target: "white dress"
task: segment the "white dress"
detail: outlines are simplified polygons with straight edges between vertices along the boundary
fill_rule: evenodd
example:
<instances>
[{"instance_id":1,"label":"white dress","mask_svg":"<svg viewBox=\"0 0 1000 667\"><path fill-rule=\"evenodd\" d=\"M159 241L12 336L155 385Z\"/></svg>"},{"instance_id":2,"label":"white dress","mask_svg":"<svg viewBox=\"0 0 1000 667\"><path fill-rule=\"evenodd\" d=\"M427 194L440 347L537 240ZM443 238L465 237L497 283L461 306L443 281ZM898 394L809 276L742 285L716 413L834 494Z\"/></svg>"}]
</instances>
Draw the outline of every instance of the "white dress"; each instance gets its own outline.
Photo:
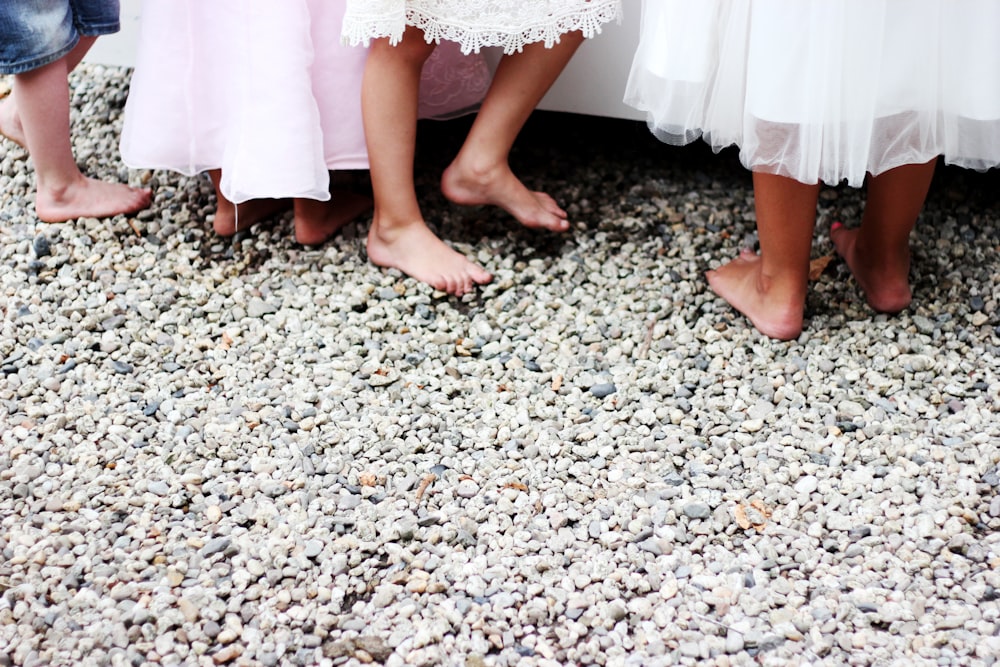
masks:
<instances>
[{"instance_id":1,"label":"white dress","mask_svg":"<svg viewBox=\"0 0 1000 667\"><path fill-rule=\"evenodd\" d=\"M189 176L211 169L222 169L221 192L236 204L252 199L298 197L329 201L329 171L369 168L361 114L361 84L368 50L344 45L339 40L346 0L143 0L138 54L126 106L121 142L122 159L130 167L174 170ZM444 118L475 109L488 87L490 73L483 57L465 57L454 44L449 49L438 49L425 66L421 85L420 116Z\"/></svg>"},{"instance_id":2,"label":"white dress","mask_svg":"<svg viewBox=\"0 0 1000 667\"><path fill-rule=\"evenodd\" d=\"M367 43L372 39L388 37L393 44L398 43L406 27L411 26L422 30L428 42L450 41L460 45L464 53L478 52L482 47L500 47L508 54L521 51L525 45L542 42L549 48L559 41L561 34L580 30L587 38L599 33L603 24L621 18L621 0L349 0L343 30L344 39L351 44Z\"/></svg>"},{"instance_id":3,"label":"white dress","mask_svg":"<svg viewBox=\"0 0 1000 667\"><path fill-rule=\"evenodd\" d=\"M942 154L949 163L982 170L1000 164L1000 4L997 0L644 0L641 35L624 101L647 113L651 130L667 143L684 144L702 137L717 150L736 144L743 164L753 170L791 177L801 182L861 185L867 173L877 174L904 164L924 163Z\"/></svg>"}]
</instances>

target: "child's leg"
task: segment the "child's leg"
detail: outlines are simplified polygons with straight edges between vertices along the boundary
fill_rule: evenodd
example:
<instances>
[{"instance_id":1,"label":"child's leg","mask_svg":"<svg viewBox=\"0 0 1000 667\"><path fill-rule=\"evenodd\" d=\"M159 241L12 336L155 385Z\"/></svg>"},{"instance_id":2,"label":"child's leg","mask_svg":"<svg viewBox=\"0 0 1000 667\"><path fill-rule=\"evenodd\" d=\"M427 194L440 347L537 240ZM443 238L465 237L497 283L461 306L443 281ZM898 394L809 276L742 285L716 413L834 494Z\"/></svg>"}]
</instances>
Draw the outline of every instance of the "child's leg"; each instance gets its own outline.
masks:
<instances>
[{"instance_id":1,"label":"child's leg","mask_svg":"<svg viewBox=\"0 0 1000 667\"><path fill-rule=\"evenodd\" d=\"M35 164L37 186L36 201L36 214L44 222L59 222L82 217L108 217L122 213L131 213L147 207L151 202L151 191L134 189L122 184L102 182L82 176L74 160L70 143L68 74L67 60L65 58L14 77L14 89L26 144Z\"/></svg>"},{"instance_id":2,"label":"child's leg","mask_svg":"<svg viewBox=\"0 0 1000 667\"><path fill-rule=\"evenodd\" d=\"M0 102L0 135L24 148L25 142L23 130L18 112L16 103L14 99L15 95L13 92Z\"/></svg>"},{"instance_id":3,"label":"child's leg","mask_svg":"<svg viewBox=\"0 0 1000 667\"><path fill-rule=\"evenodd\" d=\"M366 66L363 85L362 106L375 206L373 221L367 244L368 257L377 265L394 267L440 290L459 295L469 292L474 285L489 282L491 275L447 246L426 226L417 200L414 183L414 163L419 85L422 66L435 47L425 43L421 31L409 28L397 46L393 47L384 39L373 42Z\"/></svg>"},{"instance_id":4,"label":"child's leg","mask_svg":"<svg viewBox=\"0 0 1000 667\"><path fill-rule=\"evenodd\" d=\"M216 193L217 207L213 222L214 231L219 235L225 237L233 236L240 229L248 229L250 226L280 213L289 207L289 201L285 199L254 199L235 206L220 190L221 176L221 169L215 169L208 172Z\"/></svg>"},{"instance_id":5,"label":"child's leg","mask_svg":"<svg viewBox=\"0 0 1000 667\"><path fill-rule=\"evenodd\" d=\"M372 207L372 200L365 196L346 190L334 189L330 201L322 201L300 198L294 200L294 223L296 242L305 245L318 245L324 243L337 233L340 229Z\"/></svg>"},{"instance_id":6,"label":"child's leg","mask_svg":"<svg viewBox=\"0 0 1000 667\"><path fill-rule=\"evenodd\" d=\"M909 281L910 258L909 237L924 203L934 173L936 159L927 163L901 166L869 179L867 200L860 228L848 230L838 223L831 229L830 236L840 255L844 258L872 308L879 312L896 313L910 305L912 297Z\"/></svg>"},{"instance_id":7,"label":"child's leg","mask_svg":"<svg viewBox=\"0 0 1000 667\"><path fill-rule=\"evenodd\" d=\"M757 225L761 251L759 255L745 249L737 259L706 275L713 290L748 318L761 333L782 340L794 339L801 333L808 280L809 260L819 189L819 185L807 185L786 177L754 172L753 176Z\"/></svg>"},{"instance_id":8,"label":"child's leg","mask_svg":"<svg viewBox=\"0 0 1000 667\"><path fill-rule=\"evenodd\" d=\"M464 145L442 179L442 188L445 195L454 202L467 205L488 204L500 206L527 227L566 231L569 227L566 214L548 194L530 191L512 172L508 162L509 153L518 134L534 109L562 71L583 40L581 32L562 35L561 42L550 49L539 43L528 45L523 52L502 58L490 88Z\"/></svg>"},{"instance_id":9,"label":"child's leg","mask_svg":"<svg viewBox=\"0 0 1000 667\"><path fill-rule=\"evenodd\" d=\"M13 91L8 97L0 102L0 134L22 147L26 147L23 129ZM70 53L66 55L66 65L69 72L74 70L94 43L97 38L92 36L82 36L77 44Z\"/></svg>"}]
</instances>

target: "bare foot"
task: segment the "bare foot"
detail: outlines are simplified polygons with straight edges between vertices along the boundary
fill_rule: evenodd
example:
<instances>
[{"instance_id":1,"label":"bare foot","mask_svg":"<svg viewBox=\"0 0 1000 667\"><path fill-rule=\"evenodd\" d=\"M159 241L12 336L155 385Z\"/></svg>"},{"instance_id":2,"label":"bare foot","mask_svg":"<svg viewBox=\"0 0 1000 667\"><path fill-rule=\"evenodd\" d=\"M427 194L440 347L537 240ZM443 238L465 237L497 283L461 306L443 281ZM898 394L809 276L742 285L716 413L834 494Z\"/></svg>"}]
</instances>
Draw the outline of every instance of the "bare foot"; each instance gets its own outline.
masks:
<instances>
[{"instance_id":1,"label":"bare foot","mask_svg":"<svg viewBox=\"0 0 1000 667\"><path fill-rule=\"evenodd\" d=\"M371 208L372 199L346 190L335 190L330 201L324 202L308 199L297 198L294 203L294 223L296 242L305 245L318 245L326 242L348 223Z\"/></svg>"},{"instance_id":2,"label":"bare foot","mask_svg":"<svg viewBox=\"0 0 1000 667\"><path fill-rule=\"evenodd\" d=\"M488 169L474 169L459 165L456 160L444 171L441 184L442 191L449 200L461 205L496 205L507 211L523 225L529 228L538 228L561 232L569 230L567 214L548 194L529 190L513 173L506 163L494 165Z\"/></svg>"},{"instance_id":3,"label":"bare foot","mask_svg":"<svg viewBox=\"0 0 1000 667\"><path fill-rule=\"evenodd\" d=\"M13 97L8 97L0 102L0 134L25 149L26 142L23 130Z\"/></svg>"},{"instance_id":4,"label":"bare foot","mask_svg":"<svg viewBox=\"0 0 1000 667\"><path fill-rule=\"evenodd\" d=\"M798 337L802 330L806 285L781 284L762 275L761 257L751 250L745 248L738 257L718 269L706 272L707 279L714 292L747 317L758 330L767 336L780 340L791 340Z\"/></svg>"},{"instance_id":5,"label":"bare foot","mask_svg":"<svg viewBox=\"0 0 1000 667\"><path fill-rule=\"evenodd\" d=\"M416 279L429 284L436 289L460 296L472 290L475 285L488 283L492 279L492 275L443 243L421 220L410 224L388 229L379 226L377 214L368 235L367 248L368 255L373 263L380 266L397 268Z\"/></svg>"},{"instance_id":6,"label":"bare foot","mask_svg":"<svg viewBox=\"0 0 1000 667\"><path fill-rule=\"evenodd\" d=\"M136 189L120 183L110 183L81 176L69 186L57 189L39 187L36 197L35 208L39 219L48 223L62 222L84 217L105 218L121 214L133 213L149 207L152 201L151 191L147 189Z\"/></svg>"},{"instance_id":7,"label":"bare foot","mask_svg":"<svg viewBox=\"0 0 1000 667\"><path fill-rule=\"evenodd\" d=\"M908 307L912 300L912 294L909 282L910 254L908 246L898 252L881 254L877 257L865 257L864 246L859 246L858 239L859 229L848 229L838 222L831 226L830 237L838 253L846 262L852 274L864 293L867 301L875 311L885 313L897 313Z\"/></svg>"},{"instance_id":8,"label":"bare foot","mask_svg":"<svg viewBox=\"0 0 1000 667\"><path fill-rule=\"evenodd\" d=\"M261 199L247 201L236 206L227 199L220 196L213 222L214 231L219 235L225 237L233 236L240 229L246 229L256 223L274 216L286 210L291 203L286 199Z\"/></svg>"}]
</instances>

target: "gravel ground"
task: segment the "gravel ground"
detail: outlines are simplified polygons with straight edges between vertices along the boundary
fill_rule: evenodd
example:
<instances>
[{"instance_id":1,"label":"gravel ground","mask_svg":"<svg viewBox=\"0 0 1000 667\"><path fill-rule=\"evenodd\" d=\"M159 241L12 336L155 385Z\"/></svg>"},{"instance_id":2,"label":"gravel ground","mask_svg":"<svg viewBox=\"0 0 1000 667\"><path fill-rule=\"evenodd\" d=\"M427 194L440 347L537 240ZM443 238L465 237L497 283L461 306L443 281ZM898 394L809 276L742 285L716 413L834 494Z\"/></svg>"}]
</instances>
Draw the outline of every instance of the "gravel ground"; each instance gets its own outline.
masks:
<instances>
[{"instance_id":1,"label":"gravel ground","mask_svg":"<svg viewBox=\"0 0 1000 667\"><path fill-rule=\"evenodd\" d=\"M805 333L794 343L769 342L709 291L701 274L755 240L750 181L732 154L661 146L640 123L537 114L512 159L526 180L568 203L575 229L561 237L520 230L499 212L453 208L433 187L469 121L423 125L419 154L422 196L439 232L495 272L494 283L459 301L365 261L363 223L319 249L295 246L288 217L224 241L211 233L212 190L205 180L124 170L116 153L128 71L87 65L73 78L76 155L89 174L152 184L156 204L130 224L122 219L45 226L33 217L30 161L14 144L3 142L0 179L0 665L100 664L385 665L992 665L1000 654L1000 304L1000 175L941 169L914 239L915 304L898 317L868 310L842 263L834 259L812 287ZM833 252L824 231L833 220L857 221L862 193L844 188L824 191L815 247L817 259Z\"/></svg>"}]
</instances>

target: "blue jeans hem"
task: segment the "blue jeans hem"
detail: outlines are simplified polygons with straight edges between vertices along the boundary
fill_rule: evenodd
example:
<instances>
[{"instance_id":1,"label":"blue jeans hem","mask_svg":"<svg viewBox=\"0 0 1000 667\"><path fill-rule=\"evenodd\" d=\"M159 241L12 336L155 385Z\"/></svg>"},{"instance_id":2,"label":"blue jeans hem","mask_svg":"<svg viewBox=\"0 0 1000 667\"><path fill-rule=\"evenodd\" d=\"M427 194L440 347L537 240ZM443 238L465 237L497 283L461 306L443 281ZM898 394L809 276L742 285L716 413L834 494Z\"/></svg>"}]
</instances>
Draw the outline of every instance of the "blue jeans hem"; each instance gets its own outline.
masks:
<instances>
[{"instance_id":1,"label":"blue jeans hem","mask_svg":"<svg viewBox=\"0 0 1000 667\"><path fill-rule=\"evenodd\" d=\"M75 35L68 44L48 54L37 56L29 60L13 63L0 63L0 75L16 75L26 73L57 61L64 57L76 47L82 37L97 37L118 32L120 28L120 22L115 22L102 25L92 25L78 28Z\"/></svg>"}]
</instances>

